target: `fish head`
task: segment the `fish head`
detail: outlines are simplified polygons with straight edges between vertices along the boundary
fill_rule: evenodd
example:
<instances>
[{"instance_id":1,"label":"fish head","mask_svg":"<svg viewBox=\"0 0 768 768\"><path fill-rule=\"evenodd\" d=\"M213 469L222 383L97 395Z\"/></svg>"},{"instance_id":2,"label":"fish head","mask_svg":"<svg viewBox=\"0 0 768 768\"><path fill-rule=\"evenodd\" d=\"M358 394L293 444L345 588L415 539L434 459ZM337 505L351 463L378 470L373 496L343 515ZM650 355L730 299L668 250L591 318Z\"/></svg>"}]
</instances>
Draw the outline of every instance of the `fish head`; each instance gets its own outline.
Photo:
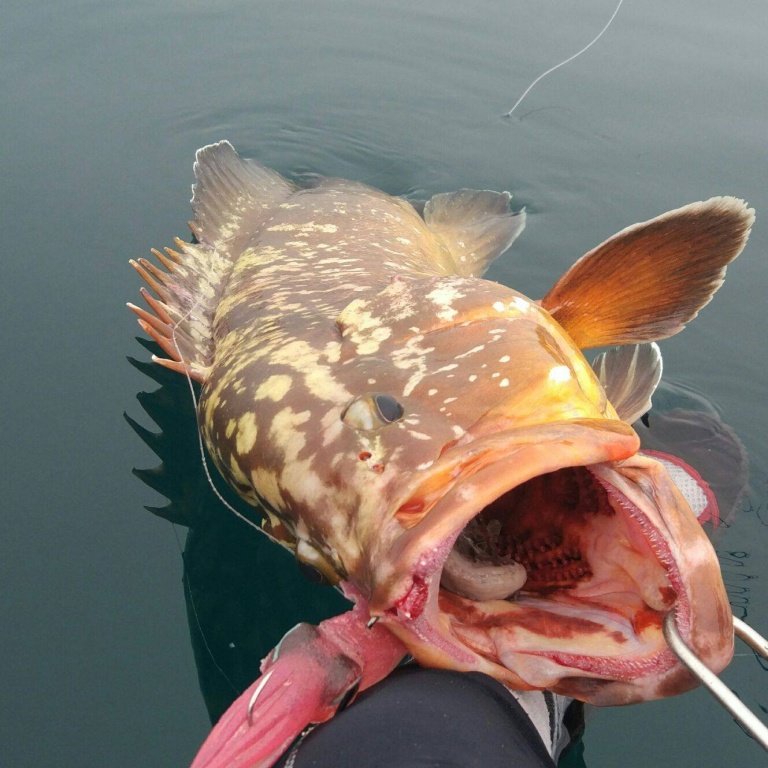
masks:
<instances>
[{"instance_id":1,"label":"fish head","mask_svg":"<svg viewBox=\"0 0 768 768\"><path fill-rule=\"evenodd\" d=\"M378 297L352 302L337 319L341 342L337 367L350 400L337 405L333 424L316 446L317 461L331 468L337 495L319 509L306 508L297 516L310 532L306 546L367 597L371 615L379 618L425 665L486 672L514 689L548 689L598 704L626 703L680 693L696 684L663 641L662 621L670 610L686 642L717 672L732 658L731 616L715 554L690 507L661 463L639 452L639 439L630 425L619 419L594 372L569 336L541 305L506 287L471 278L395 279Z\"/></svg>"},{"instance_id":2,"label":"fish head","mask_svg":"<svg viewBox=\"0 0 768 768\"><path fill-rule=\"evenodd\" d=\"M623 230L578 259L538 303L479 276L519 233L526 217L508 211L509 194L467 190L434 196L421 211L369 188L332 180L302 191L272 171L239 158L227 141L200 149L195 164L193 244L176 243L182 252L156 253L168 273L141 259L135 266L158 298L144 295L155 315L133 306L142 326L170 357L157 361L202 383L198 415L201 433L219 470L242 497L266 510L265 530L294 550L298 559L334 582L340 582L425 665L486 672L514 689L547 689L598 704L624 703L679 693L695 684L663 641L662 621L672 611L682 639L716 673L732 656L732 618L714 551L663 463L643 453L631 422L646 410L649 398L616 386L616 359L636 368L640 357L603 359L608 378L595 376L580 349L654 342L679 332L708 302L746 242L755 213L743 201L725 196L691 204ZM652 367L644 382L654 386L661 366ZM361 296L338 312L346 295Z\"/></svg>"}]
</instances>

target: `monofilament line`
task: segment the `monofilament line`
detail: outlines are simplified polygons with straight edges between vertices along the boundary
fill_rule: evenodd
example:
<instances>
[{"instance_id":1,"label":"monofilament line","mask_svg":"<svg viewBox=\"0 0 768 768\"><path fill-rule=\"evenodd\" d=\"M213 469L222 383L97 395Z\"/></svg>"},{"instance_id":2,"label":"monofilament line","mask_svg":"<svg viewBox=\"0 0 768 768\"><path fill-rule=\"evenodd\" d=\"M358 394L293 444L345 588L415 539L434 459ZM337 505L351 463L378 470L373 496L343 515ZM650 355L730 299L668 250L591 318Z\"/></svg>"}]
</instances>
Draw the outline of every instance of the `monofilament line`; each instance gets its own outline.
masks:
<instances>
[{"instance_id":1,"label":"monofilament line","mask_svg":"<svg viewBox=\"0 0 768 768\"><path fill-rule=\"evenodd\" d=\"M624 0L619 0L617 5L610 18L606 24L596 37L583 48L567 59L559 63L547 70L536 78L527 88L508 112L503 115L503 117L510 117L519 105L533 88L545 77L561 67L571 62L584 53L596 43L607 30L615 18Z\"/></svg>"},{"instance_id":2,"label":"monofilament line","mask_svg":"<svg viewBox=\"0 0 768 768\"><path fill-rule=\"evenodd\" d=\"M226 500L216 487L208 467L202 434L198 428L197 435L202 465L208 484L215 495L224 506L238 518L281 547L295 557L295 551L285 542L268 533L263 527L255 523L242 514ZM174 325L172 329L171 339L180 361L186 366L185 375L195 411L198 411L198 402L191 376L189 372L190 367L184 358L177 340L176 331L181 322L188 318L200 302L199 297L193 305ZM344 595L340 585L335 583L334 588L340 594ZM156 356L152 355L153 361L156 361Z\"/></svg>"},{"instance_id":3,"label":"monofilament line","mask_svg":"<svg viewBox=\"0 0 768 768\"><path fill-rule=\"evenodd\" d=\"M215 486L207 463L202 435L198 428L197 435L202 465L208 484L215 495L226 508L245 523L258 531L274 542L293 554L292 550L287 544L268 533L263 527L250 520L231 505L227 501ZM189 318L201 301L198 297L192 305L174 324L171 330L171 340L181 363L186 367L184 372L195 411L196 413L198 409L198 403L190 373L190 367L184 357L177 339L176 330L185 320ZM152 355L153 362L159 362L157 356Z\"/></svg>"}]
</instances>

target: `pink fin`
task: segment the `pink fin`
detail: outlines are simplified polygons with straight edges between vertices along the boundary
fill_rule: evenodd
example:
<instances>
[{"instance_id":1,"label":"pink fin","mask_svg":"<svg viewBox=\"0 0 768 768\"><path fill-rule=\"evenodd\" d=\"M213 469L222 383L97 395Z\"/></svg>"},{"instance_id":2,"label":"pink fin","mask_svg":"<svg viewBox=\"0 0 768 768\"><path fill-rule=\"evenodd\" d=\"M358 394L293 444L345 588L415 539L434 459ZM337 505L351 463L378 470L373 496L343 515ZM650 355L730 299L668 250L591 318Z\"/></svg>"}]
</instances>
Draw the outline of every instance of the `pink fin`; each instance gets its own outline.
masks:
<instances>
[{"instance_id":1,"label":"pink fin","mask_svg":"<svg viewBox=\"0 0 768 768\"><path fill-rule=\"evenodd\" d=\"M709 521L717 527L720 522L719 508L715 496L710 487L695 469L678 457L657 451L649 450L642 450L641 453L652 457L664 465L676 486L685 498L701 525Z\"/></svg>"},{"instance_id":2,"label":"pink fin","mask_svg":"<svg viewBox=\"0 0 768 768\"><path fill-rule=\"evenodd\" d=\"M143 295L156 317L144 310L128 305L138 316L142 328L157 341L170 358L156 361L169 368L187 373L200 382L206 379L213 357L213 319L221 294L236 261L273 208L292 194L296 187L278 174L250 161L241 159L227 141L204 147L197 152L194 167L196 182L193 188L192 207L196 218L189 226L200 243L186 243L176 238L177 251L166 248L166 254L152 250L161 267L145 259L130 262L158 298L143 291Z\"/></svg>"},{"instance_id":3,"label":"pink fin","mask_svg":"<svg viewBox=\"0 0 768 768\"><path fill-rule=\"evenodd\" d=\"M405 653L405 647L382 625L366 626L367 612L362 603L350 612L323 622L317 627L301 623L288 633L262 664L262 675L234 702L214 728L192 764L192 768L230 768L234 766L265 768L272 765L308 725L327 721L360 690L367 688L385 677L397 664Z\"/></svg>"},{"instance_id":4,"label":"pink fin","mask_svg":"<svg viewBox=\"0 0 768 768\"><path fill-rule=\"evenodd\" d=\"M666 338L680 331L710 300L723 281L727 266L744 248L755 214L742 200L730 197L716 197L704 202L693 203L646 222L628 227L585 255L571 267L541 301L541 305L550 312L581 348L639 343Z\"/></svg>"}]
</instances>

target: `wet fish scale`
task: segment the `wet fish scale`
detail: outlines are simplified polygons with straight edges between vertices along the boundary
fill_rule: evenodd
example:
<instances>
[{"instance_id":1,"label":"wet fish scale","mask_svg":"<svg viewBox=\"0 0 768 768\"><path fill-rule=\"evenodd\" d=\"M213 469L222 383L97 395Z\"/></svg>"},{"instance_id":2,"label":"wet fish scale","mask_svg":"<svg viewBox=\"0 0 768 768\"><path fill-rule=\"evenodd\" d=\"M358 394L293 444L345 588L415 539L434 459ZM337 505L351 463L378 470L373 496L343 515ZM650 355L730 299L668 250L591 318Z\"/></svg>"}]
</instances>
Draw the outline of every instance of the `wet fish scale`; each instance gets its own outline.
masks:
<instances>
[{"instance_id":1,"label":"wet fish scale","mask_svg":"<svg viewBox=\"0 0 768 768\"><path fill-rule=\"evenodd\" d=\"M201 765L224 766L257 739L266 766L306 723L330 717L347 681L317 679L336 667L334 653L354 660L362 688L385 676L406 648L421 664L487 672L513 688L547 688L596 703L624 703L686 690L694 682L668 651L661 629L662 610L675 609L681 633L713 670L721 669L733 653L730 613L716 558L688 504L660 462L642 454L631 423L647 410L662 367L656 340L677 333L709 300L746 241L754 213L734 197L694 203L622 231L579 259L540 302L481 278L489 263L516 239L526 218L509 210L510 194L470 190L433 196L419 213L414 206L362 184L332 179L305 191L237 153L224 141L197 152L193 200L195 245L178 244L160 270L142 261L135 266L158 297L145 296L153 313L131 307L169 357L158 362L201 381L199 427L218 468L242 497L265 508L265 527L295 550L296 556L342 586L357 605L351 613L322 624L307 651L265 660L264 676L236 707L223 732L227 748L214 747ZM511 548L539 577L512 562L473 563L456 543L466 526L485 513L494 518ZM283 702L280 736L253 728L253 693ZM586 346L631 344L630 353L613 350L601 358L597 376L580 351ZM303 677L308 700L299 684L287 699L282 682ZM440 587L444 572L458 593ZM522 502L504 505L511 492Z\"/></svg>"}]
</instances>

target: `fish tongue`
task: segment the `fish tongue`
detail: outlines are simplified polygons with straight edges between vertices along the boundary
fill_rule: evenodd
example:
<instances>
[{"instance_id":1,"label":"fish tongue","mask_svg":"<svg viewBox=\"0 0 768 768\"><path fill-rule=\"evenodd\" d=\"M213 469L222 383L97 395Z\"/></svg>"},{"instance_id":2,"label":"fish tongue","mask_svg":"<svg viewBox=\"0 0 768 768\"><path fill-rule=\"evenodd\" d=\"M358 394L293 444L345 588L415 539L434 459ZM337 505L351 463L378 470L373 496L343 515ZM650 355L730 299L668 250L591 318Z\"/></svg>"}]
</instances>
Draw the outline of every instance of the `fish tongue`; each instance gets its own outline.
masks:
<instances>
[{"instance_id":1,"label":"fish tongue","mask_svg":"<svg viewBox=\"0 0 768 768\"><path fill-rule=\"evenodd\" d=\"M441 586L450 592L469 599L481 601L508 598L521 589L527 578L526 569L520 564L515 562L495 566L492 562L475 560L462 554L455 547L448 556L444 565L441 580Z\"/></svg>"}]
</instances>

